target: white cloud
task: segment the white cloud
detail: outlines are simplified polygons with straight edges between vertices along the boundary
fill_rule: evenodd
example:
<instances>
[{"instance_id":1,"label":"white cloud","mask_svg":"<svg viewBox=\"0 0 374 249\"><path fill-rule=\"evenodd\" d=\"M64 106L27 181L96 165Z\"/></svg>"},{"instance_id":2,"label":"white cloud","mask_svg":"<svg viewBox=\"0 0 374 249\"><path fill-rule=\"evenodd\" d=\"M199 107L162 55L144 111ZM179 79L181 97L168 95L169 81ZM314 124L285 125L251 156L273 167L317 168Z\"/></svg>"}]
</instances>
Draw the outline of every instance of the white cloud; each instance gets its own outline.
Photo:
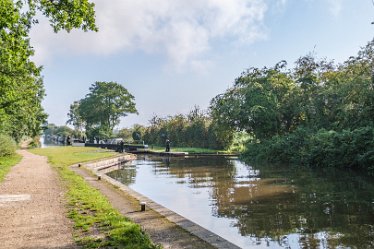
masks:
<instances>
[{"instance_id":1,"label":"white cloud","mask_svg":"<svg viewBox=\"0 0 374 249\"><path fill-rule=\"evenodd\" d=\"M338 17L340 15L342 8L342 0L328 0L329 6L329 10L331 14L335 17Z\"/></svg>"},{"instance_id":2,"label":"white cloud","mask_svg":"<svg viewBox=\"0 0 374 249\"><path fill-rule=\"evenodd\" d=\"M282 7L286 6L288 0L277 0L276 2L276 6L280 8L284 8Z\"/></svg>"},{"instance_id":3,"label":"white cloud","mask_svg":"<svg viewBox=\"0 0 374 249\"><path fill-rule=\"evenodd\" d=\"M56 35L52 32L47 21L43 21L31 31L32 43L36 50L36 60L41 63L57 54L90 54L107 55L122 51L135 51L140 50L149 53L165 54L171 63L178 67L198 65L199 68L210 59L204 57L212 48L214 42L224 39L229 41L250 43L262 39L266 36L262 29L262 24L267 7L265 0L192 0L188 1L178 0L139 0L135 1L129 0L95 0L97 24L100 28L98 33L91 32L73 31L69 34L62 32ZM278 4L285 4L286 0L278 0Z\"/></svg>"}]
</instances>

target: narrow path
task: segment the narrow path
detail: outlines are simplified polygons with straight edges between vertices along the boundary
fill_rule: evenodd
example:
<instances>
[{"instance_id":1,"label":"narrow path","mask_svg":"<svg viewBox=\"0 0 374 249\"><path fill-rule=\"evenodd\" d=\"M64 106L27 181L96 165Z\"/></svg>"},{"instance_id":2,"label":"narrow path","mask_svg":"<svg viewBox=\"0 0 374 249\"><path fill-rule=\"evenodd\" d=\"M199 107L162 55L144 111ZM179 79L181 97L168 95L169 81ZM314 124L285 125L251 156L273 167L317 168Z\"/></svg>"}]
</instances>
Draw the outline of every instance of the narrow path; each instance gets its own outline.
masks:
<instances>
[{"instance_id":1,"label":"narrow path","mask_svg":"<svg viewBox=\"0 0 374 249\"><path fill-rule=\"evenodd\" d=\"M164 249L213 249L214 247L197 237L186 231L174 223L168 221L165 217L154 211L149 209L145 212L139 212L140 208L139 202L131 196L117 189L105 181L98 181L97 178L92 175L82 168L75 166L71 169L83 177L84 177L88 183L105 195L111 203L119 212L133 221L141 225L144 230L149 234L153 242L162 245Z\"/></svg>"},{"instance_id":2,"label":"narrow path","mask_svg":"<svg viewBox=\"0 0 374 249\"><path fill-rule=\"evenodd\" d=\"M23 158L20 163L13 167L11 171L0 185L0 248L5 249L14 249L18 248L27 249L64 249L77 248L73 240L72 233L72 225L66 216L67 211L64 205L64 191L57 174L48 164L45 157L35 155L24 150L17 151Z\"/></svg>"}]
</instances>

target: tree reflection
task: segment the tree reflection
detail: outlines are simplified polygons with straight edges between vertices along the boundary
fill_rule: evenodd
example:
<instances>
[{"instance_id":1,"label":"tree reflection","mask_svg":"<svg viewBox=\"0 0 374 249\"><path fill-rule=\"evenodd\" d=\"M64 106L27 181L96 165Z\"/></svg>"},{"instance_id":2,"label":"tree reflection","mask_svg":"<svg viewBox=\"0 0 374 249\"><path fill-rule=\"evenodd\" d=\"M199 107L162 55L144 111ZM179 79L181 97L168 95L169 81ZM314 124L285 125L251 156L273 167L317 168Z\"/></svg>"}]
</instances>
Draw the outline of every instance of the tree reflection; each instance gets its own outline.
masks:
<instances>
[{"instance_id":1,"label":"tree reflection","mask_svg":"<svg viewBox=\"0 0 374 249\"><path fill-rule=\"evenodd\" d=\"M217 201L217 215L237 219L236 225L243 236L252 236L262 238L269 236L282 244L282 236L292 233L298 233L300 237L299 243L301 248L333 248L337 245L356 246L360 248L370 248L373 244L373 206L372 201L374 197L373 185L358 176L336 170L324 171L314 171L303 169L278 168L258 167L260 172L257 179L247 182L246 187L242 182L238 187L232 182L228 192L225 187L221 188L219 184L213 193ZM319 235L322 231L327 234L323 238Z\"/></svg>"},{"instance_id":2,"label":"tree reflection","mask_svg":"<svg viewBox=\"0 0 374 249\"><path fill-rule=\"evenodd\" d=\"M127 185L131 185L131 184L135 183L137 171L136 170L136 164L135 164L132 162L128 162L122 165L121 165L119 170L117 170L107 173L107 175L117 180L118 181Z\"/></svg>"},{"instance_id":3,"label":"tree reflection","mask_svg":"<svg viewBox=\"0 0 374 249\"><path fill-rule=\"evenodd\" d=\"M264 165L248 166L237 160L219 157L184 158L176 158L148 157L135 162L138 168L144 164L151 164L153 174L177 179L176 184L185 184L190 188L208 188L211 196L212 215L218 217L225 217L235 220L235 225L242 236L253 238L256 244L275 242L278 246L286 248L290 246L290 238L296 239L298 248L335 248L339 247L374 248L374 186L369 180L352 173L334 169L327 169L321 170L299 167ZM116 173L116 178L127 184L133 183L136 175L136 169L134 165Z\"/></svg>"}]
</instances>

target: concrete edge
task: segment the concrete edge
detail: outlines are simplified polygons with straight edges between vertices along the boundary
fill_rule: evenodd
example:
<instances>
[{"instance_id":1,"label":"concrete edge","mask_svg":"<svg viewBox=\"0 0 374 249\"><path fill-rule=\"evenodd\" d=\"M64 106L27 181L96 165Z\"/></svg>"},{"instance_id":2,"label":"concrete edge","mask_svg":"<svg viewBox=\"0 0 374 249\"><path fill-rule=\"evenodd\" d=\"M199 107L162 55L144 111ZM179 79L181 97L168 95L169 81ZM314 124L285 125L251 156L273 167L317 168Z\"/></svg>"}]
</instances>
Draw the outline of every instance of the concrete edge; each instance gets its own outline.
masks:
<instances>
[{"instance_id":1,"label":"concrete edge","mask_svg":"<svg viewBox=\"0 0 374 249\"><path fill-rule=\"evenodd\" d=\"M147 208L150 208L163 216L170 221L176 224L192 234L207 242L213 246L219 249L237 249L241 248L237 246L218 235L206 229L195 223L176 213L157 203L145 196L133 190L125 185L106 175L106 173L112 168L113 170L117 168L110 166L115 166L126 161L132 160L136 158L136 155L128 154L130 155L121 156L114 158L106 159L98 161L77 164L88 170L99 178L107 182L116 187L120 190L125 192L140 202L146 202Z\"/></svg>"}]
</instances>

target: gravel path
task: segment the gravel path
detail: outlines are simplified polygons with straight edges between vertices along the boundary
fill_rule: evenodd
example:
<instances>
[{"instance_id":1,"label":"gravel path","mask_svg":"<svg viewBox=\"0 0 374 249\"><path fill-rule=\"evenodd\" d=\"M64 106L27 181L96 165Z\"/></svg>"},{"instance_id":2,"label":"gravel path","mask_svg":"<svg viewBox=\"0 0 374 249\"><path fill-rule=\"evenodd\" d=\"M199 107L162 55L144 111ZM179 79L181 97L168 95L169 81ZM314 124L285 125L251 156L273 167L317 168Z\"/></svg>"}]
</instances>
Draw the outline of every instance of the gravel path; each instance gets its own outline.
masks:
<instances>
[{"instance_id":1,"label":"gravel path","mask_svg":"<svg viewBox=\"0 0 374 249\"><path fill-rule=\"evenodd\" d=\"M23 159L20 163L13 167L11 171L0 185L0 248L5 249L13 249L17 248L28 249L58 249L77 248L73 240L72 233L72 225L66 216L67 210L64 205L64 190L56 172L49 166L45 157L35 155L23 150L17 152L22 155Z\"/></svg>"}]
</instances>

